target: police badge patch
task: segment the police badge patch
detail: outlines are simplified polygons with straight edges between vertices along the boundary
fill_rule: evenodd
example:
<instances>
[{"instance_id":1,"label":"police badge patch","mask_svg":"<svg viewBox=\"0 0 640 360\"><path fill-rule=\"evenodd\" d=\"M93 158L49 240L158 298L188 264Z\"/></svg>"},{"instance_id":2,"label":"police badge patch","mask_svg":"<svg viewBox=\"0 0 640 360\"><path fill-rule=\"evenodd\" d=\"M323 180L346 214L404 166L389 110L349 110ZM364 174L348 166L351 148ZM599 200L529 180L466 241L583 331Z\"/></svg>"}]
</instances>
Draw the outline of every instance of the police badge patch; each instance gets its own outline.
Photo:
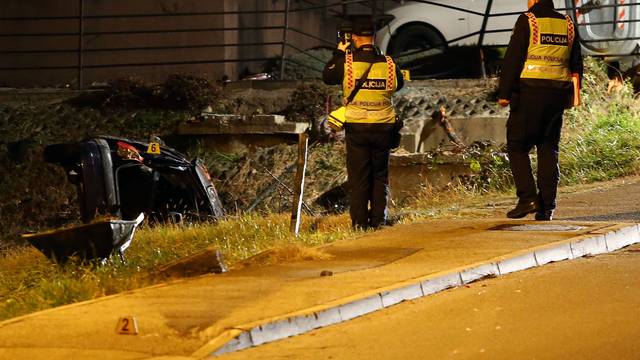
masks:
<instances>
[{"instance_id":1,"label":"police badge patch","mask_svg":"<svg viewBox=\"0 0 640 360\"><path fill-rule=\"evenodd\" d=\"M386 90L387 84L387 80L385 79L368 79L363 83L362 88L364 90Z\"/></svg>"},{"instance_id":2,"label":"police badge patch","mask_svg":"<svg viewBox=\"0 0 640 360\"><path fill-rule=\"evenodd\" d=\"M543 45L551 45L564 46L568 46L568 36L566 35L554 34L544 34L544 33L540 35L541 43Z\"/></svg>"}]
</instances>

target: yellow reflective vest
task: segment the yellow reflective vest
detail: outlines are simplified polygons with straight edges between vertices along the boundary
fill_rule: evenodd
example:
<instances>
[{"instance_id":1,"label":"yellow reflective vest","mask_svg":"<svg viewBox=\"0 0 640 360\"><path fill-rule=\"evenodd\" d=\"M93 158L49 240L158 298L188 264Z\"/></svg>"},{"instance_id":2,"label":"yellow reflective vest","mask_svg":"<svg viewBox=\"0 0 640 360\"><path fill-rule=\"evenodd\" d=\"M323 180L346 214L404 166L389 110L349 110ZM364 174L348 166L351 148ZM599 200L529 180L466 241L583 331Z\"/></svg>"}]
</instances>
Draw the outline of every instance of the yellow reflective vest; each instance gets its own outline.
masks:
<instances>
[{"instance_id":1,"label":"yellow reflective vest","mask_svg":"<svg viewBox=\"0 0 640 360\"><path fill-rule=\"evenodd\" d=\"M354 62L353 53L347 52L345 59L343 86L343 94L345 103L356 86L356 81L361 78L367 69L371 65L367 78L351 103L346 106L344 115L346 123L364 123L368 124L377 123L385 124L394 123L396 116L392 99L393 94L397 87L396 70L396 65L389 56L385 56L387 62L379 62L372 65L368 62Z\"/></svg>"},{"instance_id":2,"label":"yellow reflective vest","mask_svg":"<svg viewBox=\"0 0 640 360\"><path fill-rule=\"evenodd\" d=\"M528 17L530 30L530 37L527 58L520 76L523 79L540 79L572 82L572 77L569 65L569 61L573 44L575 37L575 30L574 25L569 16L565 15L565 19L547 18L536 18L534 14L528 12L524 14Z\"/></svg>"}]
</instances>

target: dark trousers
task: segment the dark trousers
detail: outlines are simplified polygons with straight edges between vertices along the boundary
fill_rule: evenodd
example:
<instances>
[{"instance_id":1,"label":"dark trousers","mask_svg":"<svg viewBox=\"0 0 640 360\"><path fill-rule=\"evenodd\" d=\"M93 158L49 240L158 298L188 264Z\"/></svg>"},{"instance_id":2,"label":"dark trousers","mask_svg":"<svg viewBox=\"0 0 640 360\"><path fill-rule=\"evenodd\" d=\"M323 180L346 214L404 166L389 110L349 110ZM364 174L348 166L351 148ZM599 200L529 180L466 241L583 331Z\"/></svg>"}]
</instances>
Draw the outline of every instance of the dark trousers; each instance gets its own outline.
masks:
<instances>
[{"instance_id":1,"label":"dark trousers","mask_svg":"<svg viewBox=\"0 0 640 360\"><path fill-rule=\"evenodd\" d=\"M382 226L387 221L387 200L389 192L388 167L390 152L391 132L347 132L346 139L347 165L348 180L350 192L350 214L353 226L362 228Z\"/></svg>"},{"instance_id":2,"label":"dark trousers","mask_svg":"<svg viewBox=\"0 0 640 360\"><path fill-rule=\"evenodd\" d=\"M523 91L512 103L511 111L507 124L507 148L512 172L519 202L526 202L537 201L541 210L555 210L557 189L560 174L558 163L559 145L566 93L561 91L541 89L534 91ZM538 159L537 172L537 188L532 172L529 153L535 145Z\"/></svg>"}]
</instances>

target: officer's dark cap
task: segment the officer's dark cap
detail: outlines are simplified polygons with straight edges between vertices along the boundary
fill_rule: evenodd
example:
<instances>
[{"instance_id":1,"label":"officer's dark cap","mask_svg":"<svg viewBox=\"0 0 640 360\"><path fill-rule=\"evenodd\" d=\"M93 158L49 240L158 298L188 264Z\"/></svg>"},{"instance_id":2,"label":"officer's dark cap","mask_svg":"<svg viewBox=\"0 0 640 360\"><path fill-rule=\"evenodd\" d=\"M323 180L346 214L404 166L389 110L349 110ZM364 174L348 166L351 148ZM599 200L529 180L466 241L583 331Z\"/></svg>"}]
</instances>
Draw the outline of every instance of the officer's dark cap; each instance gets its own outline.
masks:
<instances>
[{"instance_id":1,"label":"officer's dark cap","mask_svg":"<svg viewBox=\"0 0 640 360\"><path fill-rule=\"evenodd\" d=\"M359 36L373 36L376 30L376 25L372 17L368 15L355 15L350 17L350 21L352 25L352 33Z\"/></svg>"},{"instance_id":2,"label":"officer's dark cap","mask_svg":"<svg viewBox=\"0 0 640 360\"><path fill-rule=\"evenodd\" d=\"M377 30L387 26L395 17L391 15L379 15L374 18L370 15L363 14L365 15L350 15L344 18L344 22L341 27L341 31L350 33L361 36L373 36Z\"/></svg>"}]
</instances>

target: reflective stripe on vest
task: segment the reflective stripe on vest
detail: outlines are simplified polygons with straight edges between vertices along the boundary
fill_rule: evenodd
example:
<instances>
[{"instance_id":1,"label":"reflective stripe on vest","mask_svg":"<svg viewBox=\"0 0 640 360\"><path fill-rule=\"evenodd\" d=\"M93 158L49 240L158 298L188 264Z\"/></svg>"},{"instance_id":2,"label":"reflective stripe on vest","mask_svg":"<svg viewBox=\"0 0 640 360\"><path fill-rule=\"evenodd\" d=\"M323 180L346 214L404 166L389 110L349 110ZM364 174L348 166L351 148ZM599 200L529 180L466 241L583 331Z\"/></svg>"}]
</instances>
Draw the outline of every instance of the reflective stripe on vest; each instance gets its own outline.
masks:
<instances>
[{"instance_id":1,"label":"reflective stripe on vest","mask_svg":"<svg viewBox=\"0 0 640 360\"><path fill-rule=\"evenodd\" d=\"M371 67L367 79L350 104L346 106L346 122L351 123L395 123L395 113L392 100L393 94L397 86L396 71L396 65L390 57L386 56L386 61L374 63ZM355 88L357 79L362 76L371 63L363 62L354 62L352 52L347 52L345 59L345 71L343 83L343 94L345 102L351 93Z\"/></svg>"},{"instance_id":2,"label":"reflective stripe on vest","mask_svg":"<svg viewBox=\"0 0 640 360\"><path fill-rule=\"evenodd\" d=\"M571 75L569 67L569 62L572 46L575 39L575 30L574 25L569 16L565 15L565 19L547 18L536 18L534 14L527 12L525 14L529 19L530 37L527 58L522 71L520 77L524 79L539 79L563 81L571 81Z\"/></svg>"}]
</instances>

